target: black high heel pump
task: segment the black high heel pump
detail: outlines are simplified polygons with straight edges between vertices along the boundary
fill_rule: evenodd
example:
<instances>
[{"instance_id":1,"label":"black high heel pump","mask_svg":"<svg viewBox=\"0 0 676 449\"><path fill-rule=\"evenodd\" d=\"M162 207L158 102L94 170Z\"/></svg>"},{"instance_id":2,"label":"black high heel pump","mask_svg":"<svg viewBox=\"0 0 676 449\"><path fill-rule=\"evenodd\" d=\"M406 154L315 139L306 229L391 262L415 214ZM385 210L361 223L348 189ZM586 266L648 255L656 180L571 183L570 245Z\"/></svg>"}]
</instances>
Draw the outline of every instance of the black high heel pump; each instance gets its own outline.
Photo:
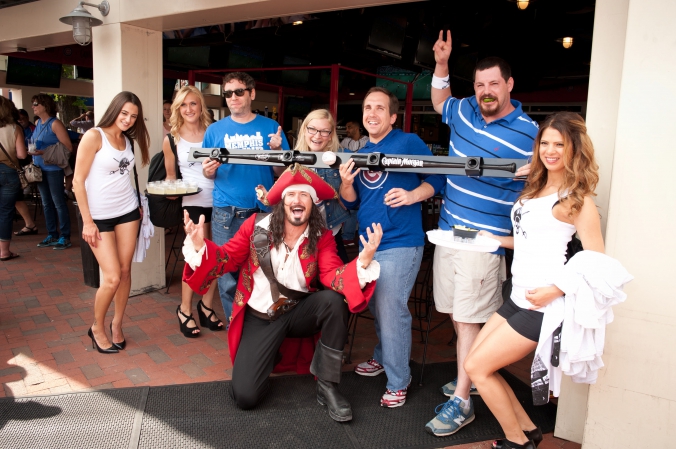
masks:
<instances>
[{"instance_id":1,"label":"black high heel pump","mask_svg":"<svg viewBox=\"0 0 676 449\"><path fill-rule=\"evenodd\" d=\"M200 300L197 305L197 309L200 325L208 328L212 331L221 331L224 327L221 320L216 317L218 321L211 321L211 317L216 316L214 310L209 308L205 306L202 300ZM206 315L203 310L203 309L209 312L209 315Z\"/></svg>"},{"instance_id":2,"label":"black high heel pump","mask_svg":"<svg viewBox=\"0 0 676 449\"><path fill-rule=\"evenodd\" d=\"M110 323L111 341L111 342L116 349L121 350L125 349L126 345L126 339L123 339L123 341L119 343L112 341L113 336L112 327L112 322Z\"/></svg>"},{"instance_id":3,"label":"black high heel pump","mask_svg":"<svg viewBox=\"0 0 676 449\"><path fill-rule=\"evenodd\" d=\"M530 431L524 431L525 436L532 441L536 448L541 443L543 439L543 435L541 429L538 427ZM493 441L492 449L505 449L504 442L506 440L500 439Z\"/></svg>"},{"instance_id":4,"label":"black high heel pump","mask_svg":"<svg viewBox=\"0 0 676 449\"><path fill-rule=\"evenodd\" d=\"M114 345L109 348L101 348L96 341L94 337L92 329L90 328L88 332L88 336L91 338L92 342L93 348L97 350L98 352L106 354L118 353L119 351Z\"/></svg>"}]
</instances>

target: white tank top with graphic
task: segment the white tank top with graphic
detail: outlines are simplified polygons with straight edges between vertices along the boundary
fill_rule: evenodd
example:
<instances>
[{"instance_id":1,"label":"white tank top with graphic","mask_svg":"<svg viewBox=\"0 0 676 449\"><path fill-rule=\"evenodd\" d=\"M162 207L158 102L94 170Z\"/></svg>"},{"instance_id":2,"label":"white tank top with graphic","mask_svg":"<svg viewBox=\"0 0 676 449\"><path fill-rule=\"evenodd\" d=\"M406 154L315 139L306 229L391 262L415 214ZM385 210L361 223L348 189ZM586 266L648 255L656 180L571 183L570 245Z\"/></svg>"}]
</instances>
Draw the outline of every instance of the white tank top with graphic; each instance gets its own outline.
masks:
<instances>
[{"instance_id":1,"label":"white tank top with graphic","mask_svg":"<svg viewBox=\"0 0 676 449\"><path fill-rule=\"evenodd\" d=\"M560 221L553 216L553 209L559 199L558 192L543 197L515 202L511 212L514 237L514 257L511 270L513 277L512 281L513 285L511 298L516 305L522 308L529 308L533 305L524 298L526 290L553 285L553 277L559 273L566 261L566 255L567 245L575 231L574 225Z\"/></svg>"},{"instance_id":2,"label":"white tank top with graphic","mask_svg":"<svg viewBox=\"0 0 676 449\"><path fill-rule=\"evenodd\" d=\"M195 143L189 142L181 138L176 146L179 162L179 168L183 179L187 181L195 181L202 190L199 194L183 197L182 202L182 206L196 206L208 208L213 208L213 197L214 181L205 177L202 170L202 162L189 162L188 158L191 148L196 147L202 147L202 142Z\"/></svg>"},{"instance_id":3,"label":"white tank top with graphic","mask_svg":"<svg viewBox=\"0 0 676 449\"><path fill-rule=\"evenodd\" d=\"M93 128L100 133L102 141L102 147L96 154L85 183L89 208L93 219L100 220L118 217L126 214L138 207L137 194L132 185L134 158L129 140L125 136L126 146L124 151L119 151L110 144L104 132L99 128Z\"/></svg>"}]
</instances>

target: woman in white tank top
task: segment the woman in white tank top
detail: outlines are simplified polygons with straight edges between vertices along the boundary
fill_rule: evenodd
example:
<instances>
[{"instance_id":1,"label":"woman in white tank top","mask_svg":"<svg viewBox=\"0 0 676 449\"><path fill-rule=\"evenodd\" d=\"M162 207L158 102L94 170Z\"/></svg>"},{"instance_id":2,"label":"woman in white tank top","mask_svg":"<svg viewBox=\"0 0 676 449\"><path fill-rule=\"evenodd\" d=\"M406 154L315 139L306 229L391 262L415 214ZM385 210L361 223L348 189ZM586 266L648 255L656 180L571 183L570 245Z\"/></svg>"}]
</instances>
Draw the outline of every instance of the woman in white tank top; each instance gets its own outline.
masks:
<instances>
[{"instance_id":1,"label":"woman in white tank top","mask_svg":"<svg viewBox=\"0 0 676 449\"><path fill-rule=\"evenodd\" d=\"M529 418L511 389L496 371L521 359L536 349L538 339L527 338L523 329L534 322L541 324L542 314L537 311L563 296L563 292L550 281L565 264L566 245L576 231L585 250L604 252L599 216L593 198L598 176L592 143L586 131L584 120L576 113L564 112L551 115L543 122L535 140L535 149L526 186L512 211L513 237L498 237L484 231L480 232L500 241L503 247L514 248L514 259L512 267L514 287L511 298L489 320L477 336L464 365L467 372L490 409L502 426L506 439L495 441L494 448L534 448L541 439L541 432Z\"/></svg>"},{"instance_id":2,"label":"woman in white tank top","mask_svg":"<svg viewBox=\"0 0 676 449\"><path fill-rule=\"evenodd\" d=\"M188 162L191 147L201 147L206 128L212 122L201 92L193 86L185 86L179 90L171 107L171 116L169 120L171 127L171 135L164 137L163 146L167 179L176 179L175 160L169 139L172 139L177 151L179 169L184 180L196 181L202 190L198 195L184 197L182 204L196 224L201 214L205 216L205 232L211 239L211 213L213 202L212 192L214 187L213 180L202 175L202 162ZM182 281L181 303L176 310L180 330L186 338L194 338L199 336L200 330L192 314L192 303L193 293L189 285ZM211 287L197 304L197 309L200 325L214 331L224 330L224 324L216 315L212 307L216 283L212 283Z\"/></svg>"},{"instance_id":3,"label":"woman in white tank top","mask_svg":"<svg viewBox=\"0 0 676 449\"><path fill-rule=\"evenodd\" d=\"M92 340L93 347L103 353L116 353L125 347L126 343L122 331L122 323L131 285L131 263L135 248L141 216L137 193L132 185L137 156L141 156L143 166L148 165L150 139L144 122L141 102L137 96L130 92L122 92L115 96L96 127L86 132L79 146L73 183L73 190L76 196L83 221L82 238L91 247L103 274L100 287L96 293L94 307L95 321L88 333ZM115 300L115 314L110 325L111 339L107 336L104 321L106 313L113 299ZM139 149L133 152L132 140L137 140Z\"/></svg>"}]
</instances>

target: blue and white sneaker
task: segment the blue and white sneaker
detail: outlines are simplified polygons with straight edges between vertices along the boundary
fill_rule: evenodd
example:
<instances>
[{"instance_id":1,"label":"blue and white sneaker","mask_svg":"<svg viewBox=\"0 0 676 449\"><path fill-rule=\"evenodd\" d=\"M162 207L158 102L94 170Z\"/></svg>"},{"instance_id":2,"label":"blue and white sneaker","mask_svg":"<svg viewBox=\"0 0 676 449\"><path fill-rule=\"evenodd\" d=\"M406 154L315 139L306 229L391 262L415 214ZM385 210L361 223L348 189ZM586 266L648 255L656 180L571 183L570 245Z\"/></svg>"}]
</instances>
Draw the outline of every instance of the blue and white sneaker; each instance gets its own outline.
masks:
<instances>
[{"instance_id":1,"label":"blue and white sneaker","mask_svg":"<svg viewBox=\"0 0 676 449\"><path fill-rule=\"evenodd\" d=\"M435 409L436 417L426 424L425 429L430 434L441 437L450 435L455 433L463 427L473 421L475 417L473 403L470 398L467 407L463 409L461 398L454 398L440 405Z\"/></svg>"},{"instance_id":2,"label":"blue and white sneaker","mask_svg":"<svg viewBox=\"0 0 676 449\"><path fill-rule=\"evenodd\" d=\"M457 376L455 379L441 387L440 390L445 396L450 397L454 397L454 394L457 387ZM478 395L480 394L472 382L470 390L470 395Z\"/></svg>"},{"instance_id":3,"label":"blue and white sneaker","mask_svg":"<svg viewBox=\"0 0 676 449\"><path fill-rule=\"evenodd\" d=\"M44 240L37 244L37 247L45 247L54 246L58 243L58 239L50 235L48 235Z\"/></svg>"},{"instance_id":4,"label":"blue and white sneaker","mask_svg":"<svg viewBox=\"0 0 676 449\"><path fill-rule=\"evenodd\" d=\"M58 240L54 245L53 249L56 250L62 250L68 248L72 246L70 240L62 236Z\"/></svg>"}]
</instances>

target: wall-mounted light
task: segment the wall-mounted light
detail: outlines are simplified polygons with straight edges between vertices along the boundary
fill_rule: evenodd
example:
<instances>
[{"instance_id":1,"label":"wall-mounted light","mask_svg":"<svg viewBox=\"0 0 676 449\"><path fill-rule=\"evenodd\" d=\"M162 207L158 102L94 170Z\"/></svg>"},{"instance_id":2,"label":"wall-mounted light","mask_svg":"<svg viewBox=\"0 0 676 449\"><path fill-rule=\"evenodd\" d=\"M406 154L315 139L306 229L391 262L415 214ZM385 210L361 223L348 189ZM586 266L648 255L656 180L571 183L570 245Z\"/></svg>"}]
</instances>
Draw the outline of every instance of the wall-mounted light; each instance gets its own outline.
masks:
<instances>
[{"instance_id":1,"label":"wall-mounted light","mask_svg":"<svg viewBox=\"0 0 676 449\"><path fill-rule=\"evenodd\" d=\"M295 25L299 25L303 24L303 21L301 20L297 20L299 21L295 21L291 24Z\"/></svg>"},{"instance_id":2,"label":"wall-mounted light","mask_svg":"<svg viewBox=\"0 0 676 449\"><path fill-rule=\"evenodd\" d=\"M91 28L103 24L101 20L94 17L83 7L85 5L95 7L99 10L102 16L107 16L110 10L110 6L107 0L103 0L100 4L93 4L80 1L75 9L69 14L59 19L62 23L73 26L73 39L80 45L85 46L90 44L92 39Z\"/></svg>"},{"instance_id":3,"label":"wall-mounted light","mask_svg":"<svg viewBox=\"0 0 676 449\"><path fill-rule=\"evenodd\" d=\"M572 47L573 43L573 37L564 37L562 40L562 44L565 49Z\"/></svg>"},{"instance_id":4,"label":"wall-mounted light","mask_svg":"<svg viewBox=\"0 0 676 449\"><path fill-rule=\"evenodd\" d=\"M516 0L517 9L524 10L528 7L529 3L529 0Z\"/></svg>"}]
</instances>

